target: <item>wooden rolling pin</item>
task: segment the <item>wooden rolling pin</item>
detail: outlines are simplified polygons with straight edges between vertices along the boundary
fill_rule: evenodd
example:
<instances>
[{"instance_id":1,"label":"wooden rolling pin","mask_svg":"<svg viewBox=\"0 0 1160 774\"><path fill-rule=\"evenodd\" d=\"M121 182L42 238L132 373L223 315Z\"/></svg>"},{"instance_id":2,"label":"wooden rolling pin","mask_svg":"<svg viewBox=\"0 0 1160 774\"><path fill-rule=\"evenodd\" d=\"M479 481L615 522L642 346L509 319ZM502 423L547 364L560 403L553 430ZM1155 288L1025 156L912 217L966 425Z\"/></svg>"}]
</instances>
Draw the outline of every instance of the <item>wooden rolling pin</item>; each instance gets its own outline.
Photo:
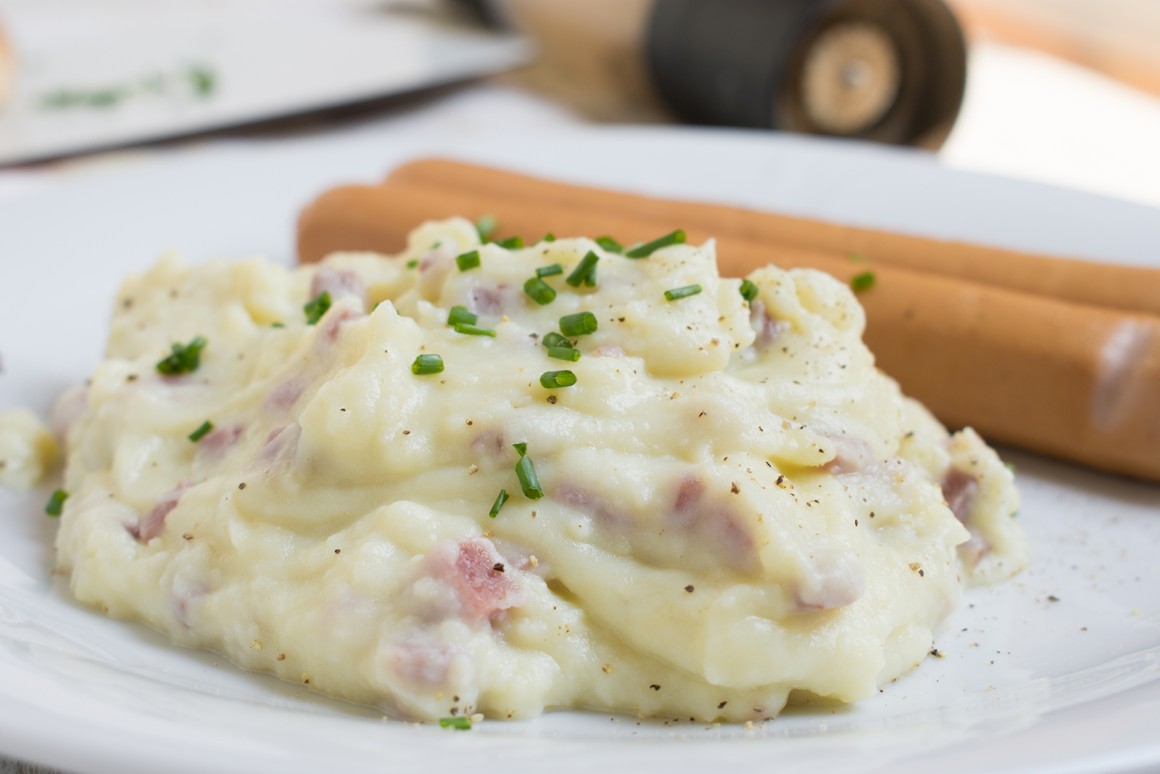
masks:
<instances>
[{"instance_id":1,"label":"wooden rolling pin","mask_svg":"<svg viewBox=\"0 0 1160 774\"><path fill-rule=\"evenodd\" d=\"M415 181L408 166L383 185L343 187L325 193L303 211L299 224L299 258L312 261L335 250L362 249L395 252L404 246L407 233L424 219L495 214L501 225L500 235L612 235L626 243L649 239L676 226L687 226L691 242L717 235L721 273L741 276L766 263L823 269L843 280L871 269L878 279L873 288L859 295L868 316L866 339L880 366L951 426L972 425L989 438L1120 473L1160 482L1160 317L1073 302L875 260L853 263L824 239L805 247L810 226L821 225L824 237L831 226L804 222L796 240L767 240L752 229L711 227L704 210L679 210L666 218L662 201L556 184L560 196L539 198L467 183L472 177ZM883 253L890 253L890 235L876 231ZM699 213L694 226L680 217ZM655 208L647 210L625 206L644 203ZM926 240L937 253L943 244Z\"/></svg>"}]
</instances>

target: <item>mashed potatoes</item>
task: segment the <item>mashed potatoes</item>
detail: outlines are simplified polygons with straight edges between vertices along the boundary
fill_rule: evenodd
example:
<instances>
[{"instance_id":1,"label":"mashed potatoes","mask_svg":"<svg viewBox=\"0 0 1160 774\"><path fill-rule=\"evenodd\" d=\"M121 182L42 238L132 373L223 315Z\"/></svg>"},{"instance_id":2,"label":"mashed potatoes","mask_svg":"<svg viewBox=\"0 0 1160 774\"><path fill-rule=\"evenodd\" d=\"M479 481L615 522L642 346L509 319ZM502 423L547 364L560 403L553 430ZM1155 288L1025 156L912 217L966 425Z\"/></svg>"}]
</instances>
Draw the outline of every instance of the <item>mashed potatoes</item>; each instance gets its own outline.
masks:
<instances>
[{"instance_id":1,"label":"mashed potatoes","mask_svg":"<svg viewBox=\"0 0 1160 774\"><path fill-rule=\"evenodd\" d=\"M293 271L256 260L188 267L172 257L125 284L116 303L107 356L86 387L61 402L68 449L57 557L78 598L114 616L144 620L183 645L215 649L246 668L270 672L320 691L422 720L471 714L520 719L564 707L732 721L774 716L792 689L851 702L918 664L931 648L933 630L954 610L964 582L1002 580L1026 562L1011 474L969 429L952 436L878 370L862 342L863 314L849 289L822 273L764 268L742 281L717 277L713 246L671 245L638 260L605 251L588 239L547 240L521 250L481 244L470 222L454 220L420 227L400 257L348 254Z\"/></svg>"}]
</instances>

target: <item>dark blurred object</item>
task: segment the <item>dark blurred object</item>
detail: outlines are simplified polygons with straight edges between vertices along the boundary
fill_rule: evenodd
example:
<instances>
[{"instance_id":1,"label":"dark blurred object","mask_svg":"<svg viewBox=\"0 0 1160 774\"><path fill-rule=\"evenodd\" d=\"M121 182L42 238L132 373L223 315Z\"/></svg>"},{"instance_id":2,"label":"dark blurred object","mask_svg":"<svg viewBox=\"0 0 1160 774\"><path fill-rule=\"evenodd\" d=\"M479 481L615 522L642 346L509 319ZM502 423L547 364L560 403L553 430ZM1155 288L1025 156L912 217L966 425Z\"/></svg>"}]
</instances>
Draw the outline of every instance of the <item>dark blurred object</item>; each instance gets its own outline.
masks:
<instances>
[{"instance_id":1,"label":"dark blurred object","mask_svg":"<svg viewBox=\"0 0 1160 774\"><path fill-rule=\"evenodd\" d=\"M990 38L1001 42L1040 50L1096 70L1137 88L1160 94L1160 3L1155 0L950 0L972 38Z\"/></svg>"},{"instance_id":2,"label":"dark blurred object","mask_svg":"<svg viewBox=\"0 0 1160 774\"><path fill-rule=\"evenodd\" d=\"M940 145L950 130L959 109L965 85L966 45L953 16L939 0L717 0L656 0L649 26L647 42L650 70L661 94L683 118L695 122L782 129L905 144Z\"/></svg>"},{"instance_id":3,"label":"dark blurred object","mask_svg":"<svg viewBox=\"0 0 1160 774\"><path fill-rule=\"evenodd\" d=\"M966 77L966 45L956 19L942 0L587 0L463 0L490 23L511 26L527 34L538 44L543 61L560 72L558 80L572 88L612 91L623 101L658 101L682 119L696 123L777 129L937 148L947 137L960 108Z\"/></svg>"}]
</instances>

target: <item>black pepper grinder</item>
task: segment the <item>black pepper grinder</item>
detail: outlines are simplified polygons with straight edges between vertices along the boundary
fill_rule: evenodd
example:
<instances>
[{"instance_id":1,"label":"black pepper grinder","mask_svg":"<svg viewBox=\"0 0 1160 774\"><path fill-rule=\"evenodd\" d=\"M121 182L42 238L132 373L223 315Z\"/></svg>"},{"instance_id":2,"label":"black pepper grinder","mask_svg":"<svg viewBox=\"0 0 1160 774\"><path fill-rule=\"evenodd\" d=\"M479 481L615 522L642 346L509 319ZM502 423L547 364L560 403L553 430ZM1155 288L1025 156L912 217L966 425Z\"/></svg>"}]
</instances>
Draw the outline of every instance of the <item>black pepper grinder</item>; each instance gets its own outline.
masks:
<instances>
[{"instance_id":1,"label":"black pepper grinder","mask_svg":"<svg viewBox=\"0 0 1160 774\"><path fill-rule=\"evenodd\" d=\"M544 63L559 70L561 80L616 94L622 104L660 102L679 118L692 123L774 129L937 148L949 134L960 108L966 81L966 43L958 22L943 0L585 0L464 0L491 23L525 32L538 46Z\"/></svg>"}]
</instances>

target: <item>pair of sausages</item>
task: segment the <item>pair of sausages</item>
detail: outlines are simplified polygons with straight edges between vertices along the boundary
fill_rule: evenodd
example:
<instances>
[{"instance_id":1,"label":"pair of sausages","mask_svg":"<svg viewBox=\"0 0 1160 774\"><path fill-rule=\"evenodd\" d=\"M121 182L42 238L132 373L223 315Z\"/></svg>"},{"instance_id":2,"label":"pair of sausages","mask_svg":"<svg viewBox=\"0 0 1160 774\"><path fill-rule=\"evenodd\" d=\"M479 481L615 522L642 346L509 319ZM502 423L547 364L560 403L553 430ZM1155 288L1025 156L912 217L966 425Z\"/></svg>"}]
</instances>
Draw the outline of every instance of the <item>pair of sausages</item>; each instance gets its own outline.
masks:
<instances>
[{"instance_id":1,"label":"pair of sausages","mask_svg":"<svg viewBox=\"0 0 1160 774\"><path fill-rule=\"evenodd\" d=\"M562 236L610 234L625 244L648 240L675 228L685 228L692 243L716 237L721 273L740 277L765 264L822 269L843 281L872 270L876 284L859 295L868 317L866 340L881 367L951 427L971 425L990 439L1147 480L1160 481L1160 270L1093 263L921 238L723 206L661 199L561 183L454 161L427 159L400 166L381 186L345 186L324 193L304 210L298 223L299 260L312 262L340 249L396 252L405 246L408 231L425 220L461 215L473 219L489 213L498 219L497 238L519 234L533 240L548 231Z\"/></svg>"}]
</instances>

